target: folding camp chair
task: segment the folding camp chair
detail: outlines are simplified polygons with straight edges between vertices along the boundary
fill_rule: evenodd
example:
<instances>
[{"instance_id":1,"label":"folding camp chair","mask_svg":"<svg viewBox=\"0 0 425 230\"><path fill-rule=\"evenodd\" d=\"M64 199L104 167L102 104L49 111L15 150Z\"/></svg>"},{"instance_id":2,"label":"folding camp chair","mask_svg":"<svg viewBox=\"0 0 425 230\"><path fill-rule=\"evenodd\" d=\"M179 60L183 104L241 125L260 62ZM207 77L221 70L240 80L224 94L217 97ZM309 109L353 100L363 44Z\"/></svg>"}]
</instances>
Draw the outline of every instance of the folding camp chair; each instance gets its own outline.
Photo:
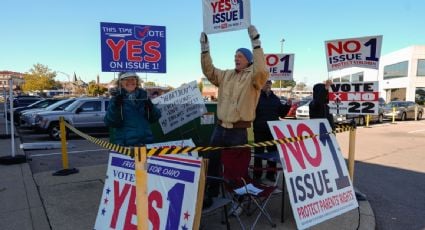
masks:
<instances>
[{"instance_id":1,"label":"folding camp chair","mask_svg":"<svg viewBox=\"0 0 425 230\"><path fill-rule=\"evenodd\" d=\"M261 216L265 216L272 227L276 227L276 225L271 219L270 215L265 208L272 195L278 192L276 184L272 185L268 185L256 182L249 175L249 167L251 159L251 152L250 148L237 148L235 149L226 149L222 150L221 159L223 170L223 177L226 182L225 186L226 190L230 195L232 197L233 203L237 207L233 210L240 208L249 216L258 210L259 212L255 221L249 228L253 229ZM243 224L238 215L235 215L241 225L242 229L246 229Z\"/></svg>"}]
</instances>

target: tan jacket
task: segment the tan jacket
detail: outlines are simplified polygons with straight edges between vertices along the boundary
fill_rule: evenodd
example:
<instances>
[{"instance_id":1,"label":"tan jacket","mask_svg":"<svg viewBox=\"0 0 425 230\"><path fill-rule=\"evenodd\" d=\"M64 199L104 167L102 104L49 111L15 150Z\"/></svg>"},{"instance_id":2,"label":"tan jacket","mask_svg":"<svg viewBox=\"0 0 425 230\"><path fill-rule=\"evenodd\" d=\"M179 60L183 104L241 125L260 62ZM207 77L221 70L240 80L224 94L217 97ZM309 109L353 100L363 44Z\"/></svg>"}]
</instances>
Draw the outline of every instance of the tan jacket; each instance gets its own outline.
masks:
<instances>
[{"instance_id":1,"label":"tan jacket","mask_svg":"<svg viewBox=\"0 0 425 230\"><path fill-rule=\"evenodd\" d=\"M201 54L201 64L203 72L210 82L219 88L218 95L217 115L219 120L221 120L221 125L226 128L233 128L233 124L240 121L245 121L252 122L255 118L255 112L261 89L269 77L269 73L266 69L265 62L264 53L262 48L255 48L253 54L253 64L238 73L234 69L228 70L221 70L214 67L211 57L209 52Z\"/></svg>"}]
</instances>

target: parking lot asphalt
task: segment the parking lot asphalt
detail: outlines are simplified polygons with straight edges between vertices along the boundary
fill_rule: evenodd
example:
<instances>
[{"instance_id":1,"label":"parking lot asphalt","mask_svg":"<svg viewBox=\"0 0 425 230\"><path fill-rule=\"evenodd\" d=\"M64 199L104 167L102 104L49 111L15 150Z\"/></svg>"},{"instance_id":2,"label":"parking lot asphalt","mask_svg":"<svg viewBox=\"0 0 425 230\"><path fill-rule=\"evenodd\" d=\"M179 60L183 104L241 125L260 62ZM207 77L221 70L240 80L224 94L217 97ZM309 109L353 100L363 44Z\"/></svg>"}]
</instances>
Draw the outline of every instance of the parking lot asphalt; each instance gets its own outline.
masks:
<instances>
[{"instance_id":1,"label":"parking lot asphalt","mask_svg":"<svg viewBox=\"0 0 425 230\"><path fill-rule=\"evenodd\" d=\"M40 169L33 166L34 172L30 165L35 163L48 165L50 160L53 164L58 165L59 156L57 154L47 155L52 152L43 153L39 152L37 157L33 157L38 153L27 153L19 148L23 136L17 136L13 147L11 144L11 139L0 139L0 157L9 156L12 148L16 149L17 154L27 156L33 160L21 164L7 165L0 164L0 201L1 205L0 214L0 229L18 230L27 229L38 229L42 230L49 229L92 229L97 214L106 172L107 152L79 138L68 140L81 148L83 142L94 150L94 155L89 151L72 154L75 158L70 157L70 163L79 157L82 163L90 158L90 164L78 164L79 173L63 177L51 176L56 171L49 167ZM373 211L368 201L359 201L359 208L351 211L312 227L312 229L375 229L375 219ZM270 203L269 209L273 220L277 225L276 229L297 229L289 205L289 199L285 203L285 223L280 223L280 212L281 196L275 196ZM202 223L203 229L225 229L225 225L221 224L221 211L202 217ZM272 229L263 217L258 224L256 229ZM239 229L238 224L235 218L230 218L231 229ZM243 222L247 224L252 222L254 217L241 216ZM0 130L5 131L5 120L0 118ZM57 152L59 150L48 150ZM75 166L75 162L70 164Z\"/></svg>"}]
</instances>

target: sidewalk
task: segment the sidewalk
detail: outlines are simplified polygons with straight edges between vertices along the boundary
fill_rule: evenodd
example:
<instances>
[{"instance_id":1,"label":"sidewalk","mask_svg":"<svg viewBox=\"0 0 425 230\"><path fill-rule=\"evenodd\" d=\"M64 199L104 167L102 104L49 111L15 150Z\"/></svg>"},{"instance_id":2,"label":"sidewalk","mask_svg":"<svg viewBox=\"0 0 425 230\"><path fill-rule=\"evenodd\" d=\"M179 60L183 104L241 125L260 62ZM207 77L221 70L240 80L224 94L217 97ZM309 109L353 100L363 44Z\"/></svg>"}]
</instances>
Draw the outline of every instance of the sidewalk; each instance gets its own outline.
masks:
<instances>
[{"instance_id":1,"label":"sidewalk","mask_svg":"<svg viewBox=\"0 0 425 230\"><path fill-rule=\"evenodd\" d=\"M60 230L93 229L102 192L106 170L106 165L101 165L79 168L80 173L59 177L52 176L52 172L47 172L32 174L28 163L14 165L0 165L0 229L11 230L44 230L49 229ZM323 230L332 229L358 229L364 230L375 229L375 217L368 201L359 201L360 213L356 209L315 226L311 229ZM285 222L280 224L280 209L281 197L277 196L271 200L269 206L273 221L278 225L275 229L297 229L289 206L289 200L285 200ZM205 229L227 229L221 223L221 213L217 212L203 218L202 222ZM11 156L11 139L0 139L0 156ZM270 225L262 217L255 229L271 229ZM230 218L231 229L240 229L236 218ZM17 136L15 143L16 154L25 154L19 147L20 140ZM0 134L5 134L4 118L0 115ZM241 216L242 221L246 224L252 223L254 217Z\"/></svg>"}]
</instances>

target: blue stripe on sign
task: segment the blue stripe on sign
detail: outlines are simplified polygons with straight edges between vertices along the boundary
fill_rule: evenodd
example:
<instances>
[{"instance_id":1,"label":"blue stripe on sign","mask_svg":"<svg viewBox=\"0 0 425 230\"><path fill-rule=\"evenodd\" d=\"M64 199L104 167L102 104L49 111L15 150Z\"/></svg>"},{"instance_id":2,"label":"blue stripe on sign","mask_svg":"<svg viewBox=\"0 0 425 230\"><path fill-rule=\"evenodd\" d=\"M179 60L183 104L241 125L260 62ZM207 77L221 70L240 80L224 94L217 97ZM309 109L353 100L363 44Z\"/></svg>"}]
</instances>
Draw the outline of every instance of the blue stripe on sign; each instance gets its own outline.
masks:
<instances>
[{"instance_id":1,"label":"blue stripe on sign","mask_svg":"<svg viewBox=\"0 0 425 230\"><path fill-rule=\"evenodd\" d=\"M122 159L123 158L112 157L111 165L114 166L129 169L134 170L135 168L135 164L134 160Z\"/></svg>"},{"instance_id":2,"label":"blue stripe on sign","mask_svg":"<svg viewBox=\"0 0 425 230\"><path fill-rule=\"evenodd\" d=\"M166 177L188 182L193 183L194 181L194 172L192 171L181 169L154 164L149 164L148 169L148 173L158 175L162 177Z\"/></svg>"}]
</instances>

